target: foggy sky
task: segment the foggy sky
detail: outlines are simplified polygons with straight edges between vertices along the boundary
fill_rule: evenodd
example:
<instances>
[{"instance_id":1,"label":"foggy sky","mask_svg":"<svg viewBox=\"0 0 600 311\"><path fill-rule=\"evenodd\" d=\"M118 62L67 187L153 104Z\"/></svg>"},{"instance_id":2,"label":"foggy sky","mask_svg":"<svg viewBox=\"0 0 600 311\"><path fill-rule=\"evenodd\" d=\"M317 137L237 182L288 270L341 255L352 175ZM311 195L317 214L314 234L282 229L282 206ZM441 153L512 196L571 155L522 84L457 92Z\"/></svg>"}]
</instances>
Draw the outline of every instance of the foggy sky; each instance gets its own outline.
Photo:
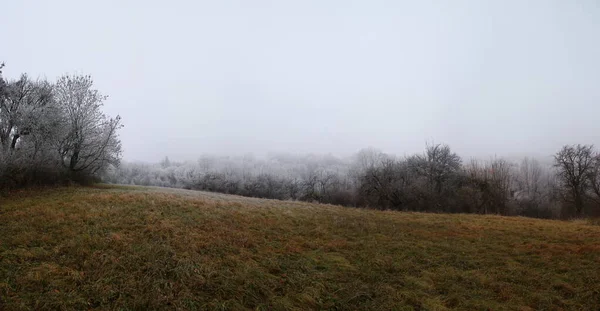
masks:
<instances>
[{"instance_id":1,"label":"foggy sky","mask_svg":"<svg viewBox=\"0 0 600 311\"><path fill-rule=\"evenodd\" d=\"M167 155L176 159L195 159L202 153L230 154L278 152L350 154L369 146L400 155L422 151L427 141L446 142L462 156L517 155L547 156L564 144L579 143L600 144L600 4L597 0L581 1L477 1L283 1L4 1L0 7L0 61L6 62L5 77L16 78L23 72L52 80L64 73L92 74L98 89L109 97L104 106L108 115L121 114L125 127L121 132L125 160L156 161Z\"/></svg>"}]
</instances>

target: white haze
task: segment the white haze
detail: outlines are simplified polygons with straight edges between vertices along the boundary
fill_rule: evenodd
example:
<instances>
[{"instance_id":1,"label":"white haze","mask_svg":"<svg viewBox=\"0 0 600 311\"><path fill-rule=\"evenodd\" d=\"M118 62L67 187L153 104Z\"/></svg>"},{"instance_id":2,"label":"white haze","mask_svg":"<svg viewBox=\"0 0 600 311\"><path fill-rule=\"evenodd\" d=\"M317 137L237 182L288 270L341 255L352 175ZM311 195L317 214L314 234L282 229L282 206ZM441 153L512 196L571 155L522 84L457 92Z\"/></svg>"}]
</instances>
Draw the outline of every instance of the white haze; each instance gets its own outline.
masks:
<instances>
[{"instance_id":1,"label":"white haze","mask_svg":"<svg viewBox=\"0 0 600 311\"><path fill-rule=\"evenodd\" d=\"M264 154L270 152L350 154L369 146L400 155L421 151L427 141L447 143L462 156L517 155L548 156L567 143L600 144L600 5L597 0L581 1L141 1L72 1L5 1L0 8L0 61L6 62L4 75L15 79L22 72L54 79L65 72L92 74L99 90L110 96L104 110L111 115L121 114L125 127L121 133L125 160L157 161L165 156L180 160L196 159L203 153L238 155L248 153Z\"/></svg>"}]
</instances>

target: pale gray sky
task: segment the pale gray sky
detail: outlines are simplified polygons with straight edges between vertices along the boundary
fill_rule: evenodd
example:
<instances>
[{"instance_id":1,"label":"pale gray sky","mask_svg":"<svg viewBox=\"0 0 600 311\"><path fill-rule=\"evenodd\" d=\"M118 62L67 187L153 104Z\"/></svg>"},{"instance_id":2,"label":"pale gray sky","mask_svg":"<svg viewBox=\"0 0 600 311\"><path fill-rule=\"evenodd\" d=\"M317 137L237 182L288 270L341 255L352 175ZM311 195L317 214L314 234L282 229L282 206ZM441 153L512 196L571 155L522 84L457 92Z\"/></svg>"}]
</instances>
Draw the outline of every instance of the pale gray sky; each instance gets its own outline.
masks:
<instances>
[{"instance_id":1,"label":"pale gray sky","mask_svg":"<svg viewBox=\"0 0 600 311\"><path fill-rule=\"evenodd\" d=\"M177 159L193 159L203 152L225 154L277 152L350 154L370 145L389 153L404 154L422 150L426 141L446 142L463 156L531 154L548 156L565 143L600 143L600 2L596 0L490 1L344 1L177 1L4 1L0 7L0 61L6 62L5 75L14 78L23 72L52 79L66 72L92 74L100 91L110 96L104 108L109 115L120 114L126 127L121 132L126 160L155 161L167 155Z\"/></svg>"}]
</instances>

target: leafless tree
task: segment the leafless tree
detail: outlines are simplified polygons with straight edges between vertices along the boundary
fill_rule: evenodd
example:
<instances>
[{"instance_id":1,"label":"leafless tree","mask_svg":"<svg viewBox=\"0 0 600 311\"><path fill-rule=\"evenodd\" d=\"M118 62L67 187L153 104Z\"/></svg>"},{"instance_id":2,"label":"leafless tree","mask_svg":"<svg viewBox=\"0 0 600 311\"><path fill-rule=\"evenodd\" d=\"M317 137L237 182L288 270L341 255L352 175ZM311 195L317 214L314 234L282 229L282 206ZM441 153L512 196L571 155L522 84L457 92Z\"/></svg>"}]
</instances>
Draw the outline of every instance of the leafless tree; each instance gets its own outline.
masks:
<instances>
[{"instance_id":1,"label":"leafless tree","mask_svg":"<svg viewBox=\"0 0 600 311\"><path fill-rule=\"evenodd\" d=\"M563 188L566 192L566 197L574 204L576 216L581 216L585 202L586 191L589 189L589 177L594 169L594 153L592 145L579 145L566 145L554 156L555 166L558 170L558 175Z\"/></svg>"},{"instance_id":2,"label":"leafless tree","mask_svg":"<svg viewBox=\"0 0 600 311\"><path fill-rule=\"evenodd\" d=\"M6 81L0 74L0 186L20 186L35 183L56 183L69 174L63 174L66 169L72 172L80 172L79 176L92 175L111 164L117 164L120 158L121 145L116 132L121 126L119 117L110 119L103 115L100 109L105 98L92 88L92 79L88 76L65 76L55 84L42 80L32 80L24 73L18 80Z\"/></svg>"},{"instance_id":3,"label":"leafless tree","mask_svg":"<svg viewBox=\"0 0 600 311\"><path fill-rule=\"evenodd\" d=\"M65 75L57 81L55 94L56 100L63 112L65 126L59 144L59 151L63 165L72 172L83 172L93 174L111 164L118 164L121 152L121 145L116 132L122 127L119 115L115 118L108 118L100 110L106 97L93 88L93 82L90 76L75 76Z\"/></svg>"},{"instance_id":4,"label":"leafless tree","mask_svg":"<svg viewBox=\"0 0 600 311\"><path fill-rule=\"evenodd\" d=\"M367 148L359 151L355 156L355 161L357 169L363 172L369 169L373 168L381 163L386 157L382 152L376 149L372 148Z\"/></svg>"},{"instance_id":5,"label":"leafless tree","mask_svg":"<svg viewBox=\"0 0 600 311\"><path fill-rule=\"evenodd\" d=\"M36 132L39 134L46 132L51 132L50 125L56 126L56 121L52 124L48 123L54 120L49 117L57 115L52 110L52 86L47 82L42 80L38 81L31 81L25 73L19 80L10 82L4 85L0 99L0 144L4 152L15 149L19 140L26 136Z\"/></svg>"},{"instance_id":6,"label":"leafless tree","mask_svg":"<svg viewBox=\"0 0 600 311\"><path fill-rule=\"evenodd\" d=\"M365 173L362 179L360 189L359 187L360 196L366 205L382 209L387 209L402 210L410 207L409 201L411 201L411 188L414 184L416 175L410 166L407 160L398 160L391 158L383 159L380 164L369 169Z\"/></svg>"},{"instance_id":7,"label":"leafless tree","mask_svg":"<svg viewBox=\"0 0 600 311\"><path fill-rule=\"evenodd\" d=\"M473 203L474 211L480 213L508 214L509 210L509 203L511 196L511 183L512 179L511 170L511 164L507 161L503 159L493 159L483 164L473 159L466 170L469 181L469 186L473 190L470 194L470 199Z\"/></svg>"},{"instance_id":8,"label":"leafless tree","mask_svg":"<svg viewBox=\"0 0 600 311\"><path fill-rule=\"evenodd\" d=\"M497 213L506 215L509 211L509 201L512 196L511 189L512 191L512 183L513 179L511 175L511 170L512 164L503 159L494 159L489 164L490 179L491 191L493 195L495 211Z\"/></svg>"},{"instance_id":9,"label":"leafless tree","mask_svg":"<svg viewBox=\"0 0 600 311\"><path fill-rule=\"evenodd\" d=\"M554 183L555 175L551 168L542 166L538 160L526 157L521 162L516 173L515 180L515 193L514 198L519 209L518 213L524 216L530 216L541 217L547 215L543 217L549 217L554 213L553 208L555 200L554 195L555 186Z\"/></svg>"},{"instance_id":10,"label":"leafless tree","mask_svg":"<svg viewBox=\"0 0 600 311\"><path fill-rule=\"evenodd\" d=\"M596 204L600 204L600 153L595 153L593 156L593 164L589 174L588 173L588 178L592 194L592 197Z\"/></svg>"},{"instance_id":11,"label":"leafless tree","mask_svg":"<svg viewBox=\"0 0 600 311\"><path fill-rule=\"evenodd\" d=\"M286 190L289 195L290 199L294 200L298 199L301 189L302 184L300 179L296 177L288 177L285 183Z\"/></svg>"},{"instance_id":12,"label":"leafless tree","mask_svg":"<svg viewBox=\"0 0 600 311\"><path fill-rule=\"evenodd\" d=\"M419 175L425 178L427 190L432 196L440 197L444 194L448 194L448 191L454 191L455 189L457 176L460 172L462 160L456 153L452 152L449 145L437 144L427 145L424 155L419 155L410 158L410 162ZM433 204L439 205L440 201Z\"/></svg>"},{"instance_id":13,"label":"leafless tree","mask_svg":"<svg viewBox=\"0 0 600 311\"><path fill-rule=\"evenodd\" d=\"M533 200L537 200L541 195L541 187L542 175L543 171L541 166L539 162L535 159L525 157L521 162L519 168L519 174L516 181L520 190L529 198Z\"/></svg>"}]
</instances>

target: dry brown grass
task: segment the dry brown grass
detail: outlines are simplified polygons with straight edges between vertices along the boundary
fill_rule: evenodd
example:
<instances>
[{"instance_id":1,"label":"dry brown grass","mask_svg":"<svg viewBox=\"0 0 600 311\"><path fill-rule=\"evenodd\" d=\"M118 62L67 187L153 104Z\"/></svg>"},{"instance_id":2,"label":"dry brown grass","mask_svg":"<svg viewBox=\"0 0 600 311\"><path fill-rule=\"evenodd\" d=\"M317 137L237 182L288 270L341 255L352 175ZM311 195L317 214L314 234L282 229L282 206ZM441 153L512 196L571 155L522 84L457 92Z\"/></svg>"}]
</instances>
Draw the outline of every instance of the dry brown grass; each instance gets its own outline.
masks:
<instances>
[{"instance_id":1,"label":"dry brown grass","mask_svg":"<svg viewBox=\"0 0 600 311\"><path fill-rule=\"evenodd\" d=\"M0 309L14 310L41 309L112 309L134 310L157 309L204 310L295 310L318 309L343 310L540 310L600 310L600 227L586 222L563 222L510 217L385 212L301 203L264 200L185 190L101 186L93 188L61 188L13 193L0 200Z\"/></svg>"}]
</instances>

